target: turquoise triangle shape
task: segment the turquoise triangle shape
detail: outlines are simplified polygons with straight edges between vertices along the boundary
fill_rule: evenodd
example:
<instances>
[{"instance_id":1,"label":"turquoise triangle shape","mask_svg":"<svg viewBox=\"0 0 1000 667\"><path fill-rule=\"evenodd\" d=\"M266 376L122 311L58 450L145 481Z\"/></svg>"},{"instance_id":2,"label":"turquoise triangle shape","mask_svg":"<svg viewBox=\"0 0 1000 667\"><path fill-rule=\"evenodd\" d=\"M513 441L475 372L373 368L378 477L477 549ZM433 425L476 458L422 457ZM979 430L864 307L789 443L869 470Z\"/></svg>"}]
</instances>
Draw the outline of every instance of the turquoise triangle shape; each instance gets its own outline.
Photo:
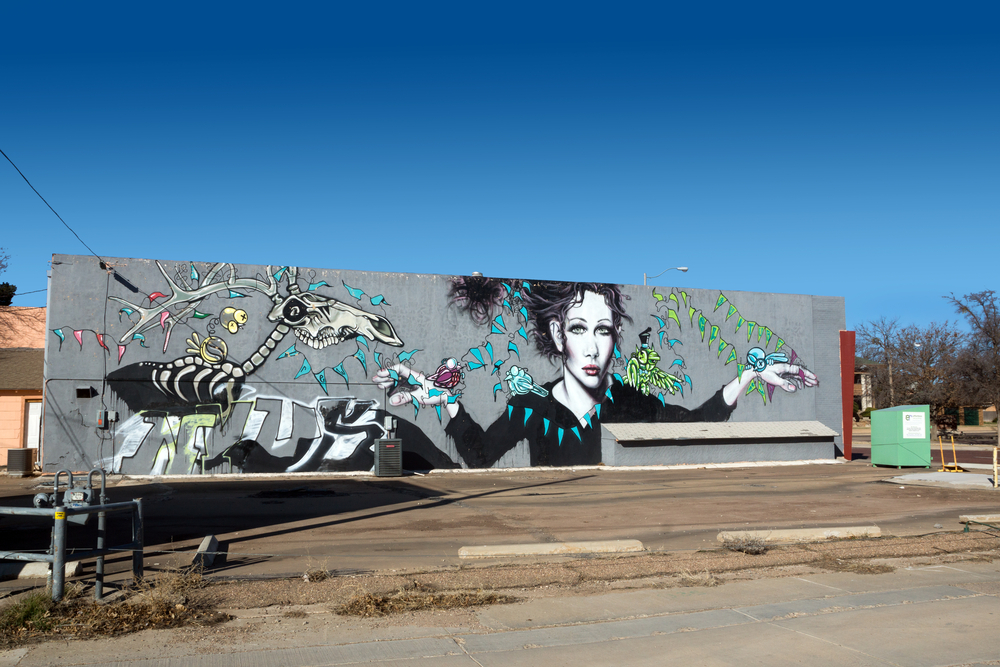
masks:
<instances>
[{"instance_id":1,"label":"turquoise triangle shape","mask_svg":"<svg viewBox=\"0 0 1000 667\"><path fill-rule=\"evenodd\" d=\"M544 426L543 435L547 435L547 433L549 429L550 422L547 418L543 418L543 422Z\"/></svg>"},{"instance_id":2,"label":"turquoise triangle shape","mask_svg":"<svg viewBox=\"0 0 1000 667\"><path fill-rule=\"evenodd\" d=\"M524 423L526 425L529 418L532 413L532 409L530 408L525 408Z\"/></svg>"},{"instance_id":3,"label":"turquoise triangle shape","mask_svg":"<svg viewBox=\"0 0 1000 667\"><path fill-rule=\"evenodd\" d=\"M558 445L559 443L560 447L563 439L564 431L562 428L558 428Z\"/></svg>"},{"instance_id":4,"label":"turquoise triangle shape","mask_svg":"<svg viewBox=\"0 0 1000 667\"><path fill-rule=\"evenodd\" d=\"M513 407L509 405L507 407L508 419L510 419L512 415Z\"/></svg>"},{"instance_id":5,"label":"turquoise triangle shape","mask_svg":"<svg viewBox=\"0 0 1000 667\"><path fill-rule=\"evenodd\" d=\"M578 439L578 440L582 441L582 439L579 432L578 427L574 427L571 429Z\"/></svg>"},{"instance_id":6,"label":"turquoise triangle shape","mask_svg":"<svg viewBox=\"0 0 1000 667\"><path fill-rule=\"evenodd\" d=\"M600 418L601 406L599 403L595 405L596 415L598 419Z\"/></svg>"}]
</instances>

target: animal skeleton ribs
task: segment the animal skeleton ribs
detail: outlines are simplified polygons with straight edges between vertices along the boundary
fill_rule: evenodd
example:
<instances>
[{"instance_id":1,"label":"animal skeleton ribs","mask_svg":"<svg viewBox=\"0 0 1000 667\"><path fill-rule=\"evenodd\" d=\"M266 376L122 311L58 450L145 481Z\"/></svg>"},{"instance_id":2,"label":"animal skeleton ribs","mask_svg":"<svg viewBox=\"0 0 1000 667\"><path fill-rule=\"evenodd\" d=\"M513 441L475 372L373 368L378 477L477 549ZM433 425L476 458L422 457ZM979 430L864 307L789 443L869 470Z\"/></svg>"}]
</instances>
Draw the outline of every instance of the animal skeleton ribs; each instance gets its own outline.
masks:
<instances>
[{"instance_id":1,"label":"animal skeleton ribs","mask_svg":"<svg viewBox=\"0 0 1000 667\"><path fill-rule=\"evenodd\" d=\"M207 297L223 290L242 289L260 292L268 296L275 305L266 317L277 324L263 344L241 365L223 360L215 364L199 356L185 356L169 362L141 362L124 367L108 375L108 380L128 404L126 382L150 381L159 392L184 404L220 403L225 420L247 377L259 369L281 340L291 331L305 344L318 350L361 335L373 341L399 347L403 344L386 318L368 313L331 298L311 293L302 293L297 283L297 267L287 267L288 297L278 294L279 281L274 278L271 265L266 268L267 282L252 278L237 278L234 265L222 263L215 265L196 288L180 285L168 275L158 261L157 266L172 292L163 303L143 307L116 296L108 297L140 314L140 319L120 339L120 344L127 344L136 335L161 324L165 331L164 352L174 326L196 311L196 307ZM226 266L229 270L228 279L215 280ZM176 314L170 312L169 307L183 305ZM147 406L129 404L130 409L142 409Z\"/></svg>"}]
</instances>

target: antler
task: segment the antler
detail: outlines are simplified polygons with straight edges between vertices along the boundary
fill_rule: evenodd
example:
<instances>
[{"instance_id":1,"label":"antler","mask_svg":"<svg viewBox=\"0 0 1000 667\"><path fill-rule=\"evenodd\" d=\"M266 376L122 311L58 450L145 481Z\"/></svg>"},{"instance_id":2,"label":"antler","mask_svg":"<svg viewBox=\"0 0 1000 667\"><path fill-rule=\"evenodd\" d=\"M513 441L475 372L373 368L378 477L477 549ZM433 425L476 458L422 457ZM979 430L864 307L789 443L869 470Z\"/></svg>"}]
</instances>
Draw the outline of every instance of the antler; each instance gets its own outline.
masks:
<instances>
[{"instance_id":1,"label":"antler","mask_svg":"<svg viewBox=\"0 0 1000 667\"><path fill-rule=\"evenodd\" d=\"M215 265L206 275L197 288L187 289L181 286L169 276L160 263L155 263L169 286L171 293L167 300L146 308L116 296L108 298L122 304L140 314L140 320L127 331L118 342L125 345L135 334L145 331L161 323L161 314L168 312L169 307L179 304L186 304L184 308L174 315L172 320L166 327L166 335L164 350L173 326L193 312L201 301L212 294L227 289L246 289L261 292L272 298L277 295L277 283L274 279L270 264L265 271L269 282L265 283L255 278L237 278L233 264L221 263ZM216 277L225 267L229 267L229 278L223 281L215 281Z\"/></svg>"}]
</instances>

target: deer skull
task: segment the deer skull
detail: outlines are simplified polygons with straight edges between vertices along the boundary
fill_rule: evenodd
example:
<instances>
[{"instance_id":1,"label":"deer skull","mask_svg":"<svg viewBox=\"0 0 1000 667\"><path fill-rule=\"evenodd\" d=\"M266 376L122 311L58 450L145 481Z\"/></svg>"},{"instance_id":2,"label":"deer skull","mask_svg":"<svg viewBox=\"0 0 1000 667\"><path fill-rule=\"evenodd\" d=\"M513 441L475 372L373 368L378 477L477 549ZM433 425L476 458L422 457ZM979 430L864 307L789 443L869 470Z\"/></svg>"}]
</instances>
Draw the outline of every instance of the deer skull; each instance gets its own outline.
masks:
<instances>
[{"instance_id":1,"label":"deer skull","mask_svg":"<svg viewBox=\"0 0 1000 667\"><path fill-rule=\"evenodd\" d=\"M293 329L296 336L304 343L318 350L361 335L372 341L398 347L404 343L396 334L390 322L384 317L371 314L336 300L311 293L291 294L275 306L268 315L269 321L284 323Z\"/></svg>"}]
</instances>

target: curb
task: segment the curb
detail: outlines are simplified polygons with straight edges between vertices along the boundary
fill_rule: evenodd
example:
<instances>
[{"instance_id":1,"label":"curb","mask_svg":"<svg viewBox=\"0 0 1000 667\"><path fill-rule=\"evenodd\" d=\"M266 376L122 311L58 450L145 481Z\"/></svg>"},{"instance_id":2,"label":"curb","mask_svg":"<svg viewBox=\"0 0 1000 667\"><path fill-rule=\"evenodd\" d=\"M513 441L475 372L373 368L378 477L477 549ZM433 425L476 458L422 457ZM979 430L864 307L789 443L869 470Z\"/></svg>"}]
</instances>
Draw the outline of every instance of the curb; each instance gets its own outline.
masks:
<instances>
[{"instance_id":1,"label":"curb","mask_svg":"<svg viewBox=\"0 0 1000 667\"><path fill-rule=\"evenodd\" d=\"M836 527L799 529L724 531L717 534L717 540L722 543L729 541L737 541L748 538L760 540L767 543L785 543L816 542L831 539L840 539L870 537L881 537L881 529L876 526L855 526L851 527Z\"/></svg>"},{"instance_id":2,"label":"curb","mask_svg":"<svg viewBox=\"0 0 1000 667\"><path fill-rule=\"evenodd\" d=\"M552 543L478 546L474 547L463 547L459 549L459 558L484 558L489 557L512 556L557 555L592 553L613 553L640 552L645 550L640 540L610 540L608 541L572 542Z\"/></svg>"},{"instance_id":3,"label":"curb","mask_svg":"<svg viewBox=\"0 0 1000 667\"><path fill-rule=\"evenodd\" d=\"M49 564L45 562L29 562L21 563L8 561L6 562L0 562L0 580L11 579L42 578L47 578L49 569ZM74 561L65 563L65 577L72 577L79 576L82 572L82 565L80 561Z\"/></svg>"}]
</instances>

